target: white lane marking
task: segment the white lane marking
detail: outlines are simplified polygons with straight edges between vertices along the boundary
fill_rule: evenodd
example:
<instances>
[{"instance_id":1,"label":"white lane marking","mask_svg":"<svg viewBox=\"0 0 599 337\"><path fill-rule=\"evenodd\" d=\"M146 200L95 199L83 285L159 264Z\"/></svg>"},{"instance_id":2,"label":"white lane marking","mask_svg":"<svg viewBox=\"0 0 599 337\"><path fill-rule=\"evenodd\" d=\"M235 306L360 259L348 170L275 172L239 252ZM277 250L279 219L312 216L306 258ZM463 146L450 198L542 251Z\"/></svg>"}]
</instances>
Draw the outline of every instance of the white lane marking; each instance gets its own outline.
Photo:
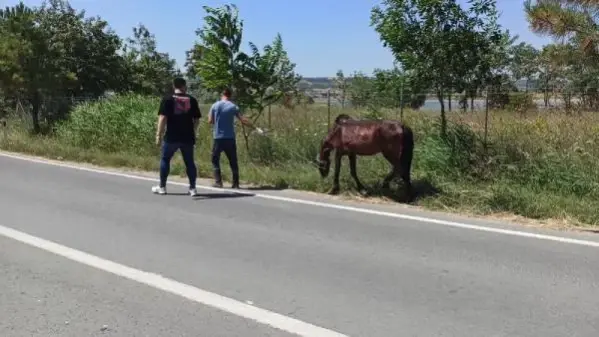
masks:
<instances>
[{"instance_id":1,"label":"white lane marking","mask_svg":"<svg viewBox=\"0 0 599 337\"><path fill-rule=\"evenodd\" d=\"M254 306L204 290L155 274L136 269L77 250L0 225L0 235L43 250L100 270L170 293L183 297L192 301L218 309L292 334L308 337L349 337L343 334Z\"/></svg>"},{"instance_id":2,"label":"white lane marking","mask_svg":"<svg viewBox=\"0 0 599 337\"><path fill-rule=\"evenodd\" d=\"M469 224L420 216L416 216L351 206L286 197L265 194L244 192L236 190L235 191L207 186L197 185L198 189L235 193L245 195L250 195L261 198L266 199L340 210L413 221L471 230L521 237L571 244L595 248L599 248L599 241L584 240L558 236L534 233L525 231L513 230ZM46 160L27 157L0 152L0 156L20 160L36 163L60 167L125 178L154 182L157 179L136 175L116 172L73 165ZM172 185L187 187L187 184L178 182L168 182Z\"/></svg>"}]
</instances>

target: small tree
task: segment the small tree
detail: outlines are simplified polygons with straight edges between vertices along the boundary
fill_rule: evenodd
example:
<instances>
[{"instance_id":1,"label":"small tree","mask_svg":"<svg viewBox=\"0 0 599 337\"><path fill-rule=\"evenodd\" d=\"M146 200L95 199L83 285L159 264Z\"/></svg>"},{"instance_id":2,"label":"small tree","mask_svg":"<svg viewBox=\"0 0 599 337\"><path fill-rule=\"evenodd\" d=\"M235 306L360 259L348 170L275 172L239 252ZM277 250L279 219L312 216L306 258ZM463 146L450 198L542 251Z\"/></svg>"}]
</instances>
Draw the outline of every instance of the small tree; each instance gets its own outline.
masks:
<instances>
[{"instance_id":1,"label":"small tree","mask_svg":"<svg viewBox=\"0 0 599 337\"><path fill-rule=\"evenodd\" d=\"M301 78L294 72L295 64L291 62L284 48L281 36L277 34L272 44L264 46L262 51L252 43L249 44L251 53L247 54L241 51L241 46L243 34L243 21L239 17L237 7L233 5L225 5L219 8L203 7L207 13L204 26L196 32L200 40L188 53L188 72L198 76L204 88L214 91L219 91L226 87L232 88L235 100L242 110L254 110L250 117L254 122L260 117L267 106L278 100L286 93L296 88L297 84ZM249 149L248 134L243 127L246 145Z\"/></svg>"},{"instance_id":2,"label":"small tree","mask_svg":"<svg viewBox=\"0 0 599 337\"><path fill-rule=\"evenodd\" d=\"M528 92L529 86L529 82L537 76L539 72L539 51L531 45L524 42L520 42L522 43L515 45L510 48L510 69L514 80L517 81L523 78L526 80L525 91Z\"/></svg>"},{"instance_id":3,"label":"small tree","mask_svg":"<svg viewBox=\"0 0 599 337\"><path fill-rule=\"evenodd\" d=\"M347 95L348 87L349 89L350 84L348 80L344 75L344 74L342 70L338 70L334 79L333 77L333 89L338 92L339 96L337 97L341 105L343 109L345 106Z\"/></svg>"}]
</instances>

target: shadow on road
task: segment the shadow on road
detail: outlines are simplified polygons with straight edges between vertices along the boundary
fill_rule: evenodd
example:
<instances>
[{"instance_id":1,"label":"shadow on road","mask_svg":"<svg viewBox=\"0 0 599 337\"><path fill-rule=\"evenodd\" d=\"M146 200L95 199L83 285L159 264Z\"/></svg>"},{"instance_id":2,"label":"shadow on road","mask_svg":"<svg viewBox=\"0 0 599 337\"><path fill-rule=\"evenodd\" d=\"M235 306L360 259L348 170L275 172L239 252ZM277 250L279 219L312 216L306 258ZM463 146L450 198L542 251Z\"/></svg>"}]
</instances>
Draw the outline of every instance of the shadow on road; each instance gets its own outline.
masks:
<instances>
[{"instance_id":1,"label":"shadow on road","mask_svg":"<svg viewBox=\"0 0 599 337\"><path fill-rule=\"evenodd\" d=\"M282 184L280 185L274 185L276 186L270 185L254 186L246 187L242 188L242 190L253 191L280 191L284 190L288 188L288 184Z\"/></svg>"},{"instance_id":2,"label":"shadow on road","mask_svg":"<svg viewBox=\"0 0 599 337\"><path fill-rule=\"evenodd\" d=\"M236 192L232 192L234 191L228 193L226 192L199 193L193 197L194 200L215 199L239 198L246 197L253 197L254 195L250 193ZM175 196L185 196L189 197L189 193L168 193L168 195Z\"/></svg>"},{"instance_id":3,"label":"shadow on road","mask_svg":"<svg viewBox=\"0 0 599 337\"><path fill-rule=\"evenodd\" d=\"M439 194L443 191L433 185L429 180L423 179L416 179L412 181L413 194L411 198L405 193L404 186L401 182L394 188L392 184L390 189L383 189L381 184L377 184L368 189L368 195L375 197L384 197L399 203L414 203L423 198L434 196Z\"/></svg>"}]
</instances>

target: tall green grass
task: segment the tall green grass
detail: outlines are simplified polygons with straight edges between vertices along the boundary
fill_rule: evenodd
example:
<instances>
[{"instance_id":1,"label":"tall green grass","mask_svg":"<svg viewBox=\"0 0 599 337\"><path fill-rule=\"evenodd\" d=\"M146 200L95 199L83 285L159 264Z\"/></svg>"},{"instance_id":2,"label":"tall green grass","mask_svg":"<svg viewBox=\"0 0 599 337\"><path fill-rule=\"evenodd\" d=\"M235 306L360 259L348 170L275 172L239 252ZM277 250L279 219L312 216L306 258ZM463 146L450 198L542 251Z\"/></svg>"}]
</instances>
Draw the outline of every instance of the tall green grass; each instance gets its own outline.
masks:
<instances>
[{"instance_id":1,"label":"tall green grass","mask_svg":"<svg viewBox=\"0 0 599 337\"><path fill-rule=\"evenodd\" d=\"M484 117L479 113L449 113L448 138L440 137L438 115L430 113L407 111L404 120L414 129L416 145L413 166L413 176L421 197L415 202L426 207L482 213L511 213L533 218L555 218L595 225L599 224L599 209L595 206L599 200L599 117L593 114L570 116L554 113L526 115L495 111L491 113L487 146L483 144ZM0 146L4 149L105 165L123 166L152 170L157 170L159 152L154 143L154 138L158 99L132 95L76 106L69 119L57 125L55 135L40 137L31 136L15 123L5 139L0 141ZM242 180L255 184L302 189L323 192L331 188L330 178L322 181L314 164L319 145L326 132L329 119L326 107L311 106L292 110L273 107L269 137L250 135L247 151L242 136L237 136ZM380 156L358 158L358 173L363 182L373 187L374 196L381 193L377 188L390 165ZM206 118L208 106L203 106L204 117L199 133L197 153L201 176L211 176L210 155L211 131ZM395 119L397 111L370 111L346 110L342 112L360 117L378 115ZM342 172L342 190L355 189L345 160ZM172 172L179 175L184 171L180 158L176 158ZM224 176L229 177L227 160L223 157ZM264 116L259 123L266 128L268 119ZM333 109L330 120L342 111ZM397 195L384 195L393 198Z\"/></svg>"}]
</instances>

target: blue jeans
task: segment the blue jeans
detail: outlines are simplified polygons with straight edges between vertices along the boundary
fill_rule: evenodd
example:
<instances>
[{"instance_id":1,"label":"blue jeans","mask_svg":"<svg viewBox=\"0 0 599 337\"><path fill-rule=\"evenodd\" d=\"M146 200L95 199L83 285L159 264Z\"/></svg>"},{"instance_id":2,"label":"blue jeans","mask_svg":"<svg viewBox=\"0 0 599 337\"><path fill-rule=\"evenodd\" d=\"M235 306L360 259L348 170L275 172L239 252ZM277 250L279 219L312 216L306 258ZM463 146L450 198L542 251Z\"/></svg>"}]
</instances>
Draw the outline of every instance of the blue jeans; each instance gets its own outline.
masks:
<instances>
[{"instance_id":1,"label":"blue jeans","mask_svg":"<svg viewBox=\"0 0 599 337\"><path fill-rule=\"evenodd\" d=\"M221 181L220 158L221 153L224 152L229 162L233 177L233 184L239 184L239 170L238 166L237 155L236 141L233 137L233 139L213 139L212 158L212 163L216 181L220 183Z\"/></svg>"},{"instance_id":2,"label":"blue jeans","mask_svg":"<svg viewBox=\"0 0 599 337\"><path fill-rule=\"evenodd\" d=\"M175 153L180 150L186 169L187 174L189 181L189 188L196 188L197 171L194 159L194 144L188 143L173 143L163 142L160 164L160 187L166 187L167 178L170 172L170 163Z\"/></svg>"}]
</instances>

